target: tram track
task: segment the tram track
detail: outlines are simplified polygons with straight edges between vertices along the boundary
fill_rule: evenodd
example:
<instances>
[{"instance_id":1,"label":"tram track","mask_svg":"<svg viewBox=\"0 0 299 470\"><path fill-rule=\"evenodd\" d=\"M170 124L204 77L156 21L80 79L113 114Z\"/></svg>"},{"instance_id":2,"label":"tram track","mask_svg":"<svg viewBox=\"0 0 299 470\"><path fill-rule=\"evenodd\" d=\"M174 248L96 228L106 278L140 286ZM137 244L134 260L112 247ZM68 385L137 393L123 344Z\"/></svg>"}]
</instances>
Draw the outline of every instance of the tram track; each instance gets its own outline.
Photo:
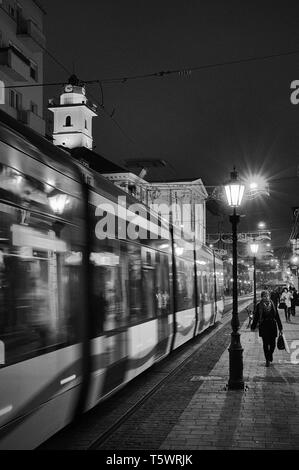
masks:
<instances>
[{"instance_id":1,"label":"tram track","mask_svg":"<svg viewBox=\"0 0 299 470\"><path fill-rule=\"evenodd\" d=\"M177 349L157 363L129 382L116 393L112 395L84 414L79 418L38 447L38 450L97 450L104 449L118 439L120 433L126 436L123 430L133 422L133 429L128 431L126 439L131 440L136 430L136 426L142 425L145 411L152 407L159 408L160 402L160 393L166 395L166 401L171 400L171 394L168 389L172 388L174 382L179 382L180 372L184 374L184 367L190 362L186 369L192 367L192 359L196 360L195 354L202 350L203 365L199 364L201 376L209 373L209 367L213 367L214 361L219 359L213 353L214 347L210 348L211 343L217 344L217 349L221 348L221 354L226 347L230 334L230 328L228 324L231 319L232 307L227 305L228 310L223 315L220 321ZM247 317L242 311L252 303L252 297L248 296L244 298L239 298L238 309L243 318L242 323ZM224 334L219 337L212 338L224 328ZM156 429L160 432L164 418ZM180 413L180 407L185 406L180 403L176 413ZM181 393L179 388L174 393ZM170 421L167 414L165 420ZM195 374L199 373L197 366ZM114 448L121 448L117 444ZM177 380L173 380L177 374ZM124 445L122 440L120 446Z\"/></svg>"},{"instance_id":2,"label":"tram track","mask_svg":"<svg viewBox=\"0 0 299 470\"><path fill-rule=\"evenodd\" d=\"M86 447L86 450L98 450L108 439L112 437L115 432L133 415L142 408L144 404L158 392L177 374L185 367L188 362L192 361L195 354L197 354L199 349L203 347L205 343L209 340L221 329L228 323L231 317L231 309L223 315L221 323L215 325L203 334L205 335L193 339L196 341L193 345L191 353L186 356L180 363L157 383L152 388L149 392L145 393L145 395L135 403L127 410L112 424ZM248 299L239 301L239 310L244 310L252 301Z\"/></svg>"}]
</instances>

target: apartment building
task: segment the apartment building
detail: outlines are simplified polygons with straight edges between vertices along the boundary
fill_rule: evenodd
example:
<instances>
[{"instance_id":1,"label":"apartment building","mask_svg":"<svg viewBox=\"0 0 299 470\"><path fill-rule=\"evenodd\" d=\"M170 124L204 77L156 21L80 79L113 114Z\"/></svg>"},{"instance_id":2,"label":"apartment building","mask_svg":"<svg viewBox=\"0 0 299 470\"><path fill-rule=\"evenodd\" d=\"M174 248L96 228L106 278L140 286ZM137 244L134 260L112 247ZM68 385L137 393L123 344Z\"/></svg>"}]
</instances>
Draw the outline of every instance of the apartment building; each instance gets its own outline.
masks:
<instances>
[{"instance_id":1,"label":"apartment building","mask_svg":"<svg viewBox=\"0 0 299 470\"><path fill-rule=\"evenodd\" d=\"M45 135L45 125L43 103L43 87L18 87L16 86L43 83L43 59L45 44L45 38L43 27L45 11L37 0L0 0L0 79L4 84L5 88L2 92L0 108L15 118L41 134Z\"/></svg>"}]
</instances>

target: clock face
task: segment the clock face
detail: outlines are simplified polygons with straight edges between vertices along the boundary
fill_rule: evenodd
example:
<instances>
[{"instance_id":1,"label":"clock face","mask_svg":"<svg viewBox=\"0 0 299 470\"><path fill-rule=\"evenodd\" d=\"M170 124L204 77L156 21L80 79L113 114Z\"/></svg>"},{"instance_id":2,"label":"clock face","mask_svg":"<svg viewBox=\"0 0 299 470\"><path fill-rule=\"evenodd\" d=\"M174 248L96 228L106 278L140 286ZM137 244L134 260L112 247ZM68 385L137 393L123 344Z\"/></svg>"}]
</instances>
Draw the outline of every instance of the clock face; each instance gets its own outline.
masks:
<instances>
[{"instance_id":1,"label":"clock face","mask_svg":"<svg viewBox=\"0 0 299 470\"><path fill-rule=\"evenodd\" d=\"M69 84L65 86L65 92L72 92L73 90L73 86Z\"/></svg>"}]
</instances>

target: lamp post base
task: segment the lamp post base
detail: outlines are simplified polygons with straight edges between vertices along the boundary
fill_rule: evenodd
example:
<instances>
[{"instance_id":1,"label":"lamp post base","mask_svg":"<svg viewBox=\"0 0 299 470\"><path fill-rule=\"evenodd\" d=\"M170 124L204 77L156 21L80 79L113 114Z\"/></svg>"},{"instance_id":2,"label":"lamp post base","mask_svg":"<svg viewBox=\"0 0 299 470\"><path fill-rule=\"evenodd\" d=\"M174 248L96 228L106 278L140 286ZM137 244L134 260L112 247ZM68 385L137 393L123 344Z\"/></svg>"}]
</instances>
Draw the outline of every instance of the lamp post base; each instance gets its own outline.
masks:
<instances>
[{"instance_id":1,"label":"lamp post base","mask_svg":"<svg viewBox=\"0 0 299 470\"><path fill-rule=\"evenodd\" d=\"M243 349L240 342L240 333L231 332L231 344L229 348L229 374L228 390L244 390L243 369Z\"/></svg>"}]
</instances>

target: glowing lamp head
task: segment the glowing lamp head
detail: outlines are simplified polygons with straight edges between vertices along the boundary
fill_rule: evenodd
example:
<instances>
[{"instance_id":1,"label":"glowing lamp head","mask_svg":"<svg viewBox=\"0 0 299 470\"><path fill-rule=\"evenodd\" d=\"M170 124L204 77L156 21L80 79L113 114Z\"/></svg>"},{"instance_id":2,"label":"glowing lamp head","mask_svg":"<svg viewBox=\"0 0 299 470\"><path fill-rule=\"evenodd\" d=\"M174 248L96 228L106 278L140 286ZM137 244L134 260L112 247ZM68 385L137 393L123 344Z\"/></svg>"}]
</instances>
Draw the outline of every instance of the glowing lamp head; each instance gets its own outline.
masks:
<instances>
[{"instance_id":1,"label":"glowing lamp head","mask_svg":"<svg viewBox=\"0 0 299 470\"><path fill-rule=\"evenodd\" d=\"M175 249L175 252L177 256L182 256L182 255L184 251L183 247L178 247L178 245Z\"/></svg>"},{"instance_id":2,"label":"glowing lamp head","mask_svg":"<svg viewBox=\"0 0 299 470\"><path fill-rule=\"evenodd\" d=\"M241 183L239 179L238 178L238 173L234 170L231 174L231 179L225 186L225 191L227 199L229 206L233 207L237 207L241 205L242 200L244 193L245 185Z\"/></svg>"},{"instance_id":3,"label":"glowing lamp head","mask_svg":"<svg viewBox=\"0 0 299 470\"><path fill-rule=\"evenodd\" d=\"M254 255L256 255L258 251L259 247L260 246L256 243L251 243L250 246L251 253Z\"/></svg>"}]
</instances>

